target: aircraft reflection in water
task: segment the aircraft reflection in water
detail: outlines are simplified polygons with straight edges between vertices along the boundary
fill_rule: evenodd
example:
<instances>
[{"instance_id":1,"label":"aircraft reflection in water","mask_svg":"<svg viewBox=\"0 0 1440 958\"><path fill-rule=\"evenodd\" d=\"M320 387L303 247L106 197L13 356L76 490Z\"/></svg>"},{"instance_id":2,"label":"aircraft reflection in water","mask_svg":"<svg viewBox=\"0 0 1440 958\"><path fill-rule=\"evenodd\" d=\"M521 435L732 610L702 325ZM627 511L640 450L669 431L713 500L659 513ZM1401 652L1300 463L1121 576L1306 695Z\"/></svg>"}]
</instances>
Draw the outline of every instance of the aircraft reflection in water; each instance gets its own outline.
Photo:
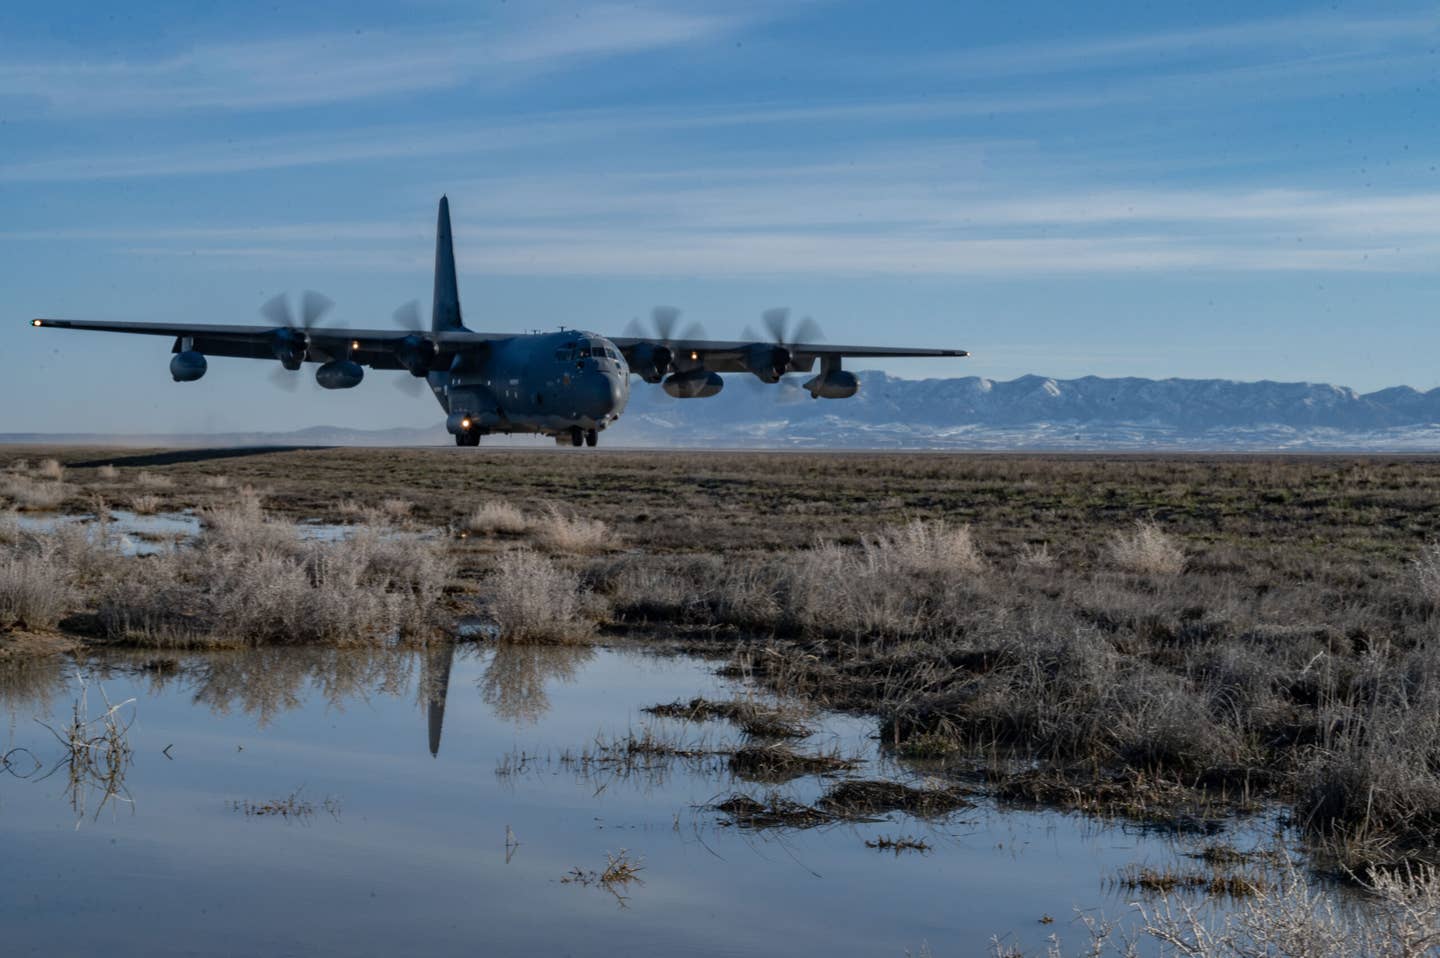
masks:
<instances>
[{"instance_id":1,"label":"aircraft reflection in water","mask_svg":"<svg viewBox=\"0 0 1440 958\"><path fill-rule=\"evenodd\" d=\"M841 368L844 358L964 357L966 350L824 345L812 319L790 326L788 310L774 308L763 315L768 337L747 333L741 340L707 340L694 327L677 336L678 309L656 307L650 331L635 323L619 338L565 328L553 333L490 333L473 331L463 325L448 201L444 196L439 205L431 324L423 330L418 302L405 305L394 313L400 330L323 327L318 324L333 303L313 291L303 294L298 319L282 293L260 309L269 325L106 322L35 318L34 326L174 337L170 372L175 382L193 382L206 375L209 355L279 362L277 383L293 389L302 364L317 363L316 384L330 390L359 386L366 368L407 372L416 395L427 385L447 415L446 426L459 446L475 446L488 433L551 435L560 445L596 445L598 434L618 419L628 401L631 373L681 399L709 398L725 386L720 373L749 374L771 385L789 373L816 373L802 384L813 398L845 399L860 388L856 375Z\"/></svg>"},{"instance_id":2,"label":"aircraft reflection in water","mask_svg":"<svg viewBox=\"0 0 1440 958\"><path fill-rule=\"evenodd\" d=\"M483 700L498 718L511 722L534 724L551 708L545 685L552 680L563 682L573 681L580 668L594 657L593 649L583 646L538 646L495 644L490 659L477 683ZM422 654L419 693L425 703L429 749L432 756L438 756L442 733L451 671L456 651L456 642L431 644Z\"/></svg>"}]
</instances>

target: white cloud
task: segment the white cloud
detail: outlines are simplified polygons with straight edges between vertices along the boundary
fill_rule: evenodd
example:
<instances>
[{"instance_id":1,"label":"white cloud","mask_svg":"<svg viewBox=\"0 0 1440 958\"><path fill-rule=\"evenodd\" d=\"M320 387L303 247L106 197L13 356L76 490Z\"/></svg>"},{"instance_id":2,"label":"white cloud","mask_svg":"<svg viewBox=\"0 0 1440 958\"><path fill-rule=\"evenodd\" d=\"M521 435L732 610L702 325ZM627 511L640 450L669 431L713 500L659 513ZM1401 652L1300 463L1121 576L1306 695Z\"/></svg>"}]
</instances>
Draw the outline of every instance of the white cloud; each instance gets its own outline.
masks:
<instances>
[{"instance_id":1,"label":"white cloud","mask_svg":"<svg viewBox=\"0 0 1440 958\"><path fill-rule=\"evenodd\" d=\"M588 58L618 56L678 46L718 36L740 25L739 17L663 8L601 4L568 9L524 21L441 27L420 31L347 32L268 40L205 44L155 60L12 60L0 66L0 99L36 102L62 114L166 113L196 109L254 110L316 105L463 86L476 80L559 69Z\"/></svg>"}]
</instances>

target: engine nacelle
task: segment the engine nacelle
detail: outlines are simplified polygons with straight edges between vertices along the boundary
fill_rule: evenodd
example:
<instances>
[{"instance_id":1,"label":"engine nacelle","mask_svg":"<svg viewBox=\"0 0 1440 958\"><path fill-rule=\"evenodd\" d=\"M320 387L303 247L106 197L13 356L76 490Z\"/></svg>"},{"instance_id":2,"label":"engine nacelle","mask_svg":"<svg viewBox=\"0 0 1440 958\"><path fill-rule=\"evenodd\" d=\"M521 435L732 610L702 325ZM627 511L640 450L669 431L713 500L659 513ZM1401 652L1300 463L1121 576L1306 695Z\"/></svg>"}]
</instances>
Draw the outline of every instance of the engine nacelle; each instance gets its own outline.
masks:
<instances>
[{"instance_id":1,"label":"engine nacelle","mask_svg":"<svg viewBox=\"0 0 1440 958\"><path fill-rule=\"evenodd\" d=\"M328 389L341 389L352 388L360 383L364 376L364 370L359 364L349 360L336 360L321 365L316 372L316 382L322 387Z\"/></svg>"},{"instance_id":2,"label":"engine nacelle","mask_svg":"<svg viewBox=\"0 0 1440 958\"><path fill-rule=\"evenodd\" d=\"M853 373L842 370L833 370L818 375L805 383L803 388L809 391L813 398L841 399L851 397L858 391L859 381Z\"/></svg>"},{"instance_id":3,"label":"engine nacelle","mask_svg":"<svg viewBox=\"0 0 1440 958\"><path fill-rule=\"evenodd\" d=\"M177 382L189 382L198 380L204 376L208 368L207 360L203 354L194 350L185 350L174 355L170 362L169 367L173 380Z\"/></svg>"},{"instance_id":4,"label":"engine nacelle","mask_svg":"<svg viewBox=\"0 0 1440 958\"><path fill-rule=\"evenodd\" d=\"M744 352L742 361L747 370L765 382L770 383L778 382L780 378L787 370L791 363L791 352L783 346L760 343L748 347Z\"/></svg>"},{"instance_id":5,"label":"engine nacelle","mask_svg":"<svg viewBox=\"0 0 1440 958\"><path fill-rule=\"evenodd\" d=\"M723 389L724 381L719 374L700 369L673 374L664 380L662 387L666 393L676 398L706 398L716 395Z\"/></svg>"},{"instance_id":6,"label":"engine nacelle","mask_svg":"<svg viewBox=\"0 0 1440 958\"><path fill-rule=\"evenodd\" d=\"M399 344L396 351L399 362L416 378L424 378L431 369L432 364L438 353L438 348L435 341L415 333L404 338Z\"/></svg>"},{"instance_id":7,"label":"engine nacelle","mask_svg":"<svg viewBox=\"0 0 1440 958\"><path fill-rule=\"evenodd\" d=\"M641 343L632 348L631 370L642 377L647 383L659 383L670 368L673 360L673 353L668 347L650 343Z\"/></svg>"},{"instance_id":8,"label":"engine nacelle","mask_svg":"<svg viewBox=\"0 0 1440 958\"><path fill-rule=\"evenodd\" d=\"M293 371L298 370L304 361L308 350L308 335L303 331L287 327L275 330L271 338L271 348L273 353L286 369Z\"/></svg>"}]
</instances>

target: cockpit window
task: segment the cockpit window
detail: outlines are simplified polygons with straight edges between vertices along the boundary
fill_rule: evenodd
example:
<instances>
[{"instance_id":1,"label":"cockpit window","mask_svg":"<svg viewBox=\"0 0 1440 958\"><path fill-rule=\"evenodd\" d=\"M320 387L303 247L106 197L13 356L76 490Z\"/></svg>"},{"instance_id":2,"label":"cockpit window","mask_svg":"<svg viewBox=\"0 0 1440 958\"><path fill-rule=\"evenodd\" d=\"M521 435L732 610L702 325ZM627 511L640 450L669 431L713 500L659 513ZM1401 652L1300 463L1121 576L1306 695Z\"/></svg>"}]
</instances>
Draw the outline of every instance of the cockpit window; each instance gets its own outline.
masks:
<instances>
[{"instance_id":1,"label":"cockpit window","mask_svg":"<svg viewBox=\"0 0 1440 958\"><path fill-rule=\"evenodd\" d=\"M573 344L559 347L554 354L557 361L565 362L571 359L573 348Z\"/></svg>"},{"instance_id":2,"label":"cockpit window","mask_svg":"<svg viewBox=\"0 0 1440 958\"><path fill-rule=\"evenodd\" d=\"M577 358L587 358L591 355L591 351L588 345L581 345L576 354Z\"/></svg>"}]
</instances>

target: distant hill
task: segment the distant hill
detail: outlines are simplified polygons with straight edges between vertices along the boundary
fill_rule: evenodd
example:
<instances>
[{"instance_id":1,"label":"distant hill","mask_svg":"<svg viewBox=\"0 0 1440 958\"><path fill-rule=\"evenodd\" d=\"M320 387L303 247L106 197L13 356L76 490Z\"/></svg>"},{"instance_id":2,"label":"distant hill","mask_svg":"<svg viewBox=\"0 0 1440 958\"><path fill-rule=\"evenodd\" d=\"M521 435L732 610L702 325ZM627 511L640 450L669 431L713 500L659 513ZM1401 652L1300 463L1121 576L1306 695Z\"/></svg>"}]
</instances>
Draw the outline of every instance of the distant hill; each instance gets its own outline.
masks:
<instances>
[{"instance_id":1,"label":"distant hill","mask_svg":"<svg viewBox=\"0 0 1440 958\"><path fill-rule=\"evenodd\" d=\"M634 379L630 404L618 425L604 436L605 445L716 447L833 448L1305 450L1440 451L1440 389L1423 392L1402 386L1365 394L1328 384L1088 377L1066 381L1031 375L1004 382L975 377L905 381L874 371L861 373L862 391L849 401L811 400L794 376L778 386L765 386L747 376L729 376L721 396L704 400L677 400ZM451 440L439 425L374 431L320 425L297 431L182 435L0 434L0 442L63 442L148 445L447 445ZM541 444L534 437L515 441L521 445Z\"/></svg>"}]
</instances>

